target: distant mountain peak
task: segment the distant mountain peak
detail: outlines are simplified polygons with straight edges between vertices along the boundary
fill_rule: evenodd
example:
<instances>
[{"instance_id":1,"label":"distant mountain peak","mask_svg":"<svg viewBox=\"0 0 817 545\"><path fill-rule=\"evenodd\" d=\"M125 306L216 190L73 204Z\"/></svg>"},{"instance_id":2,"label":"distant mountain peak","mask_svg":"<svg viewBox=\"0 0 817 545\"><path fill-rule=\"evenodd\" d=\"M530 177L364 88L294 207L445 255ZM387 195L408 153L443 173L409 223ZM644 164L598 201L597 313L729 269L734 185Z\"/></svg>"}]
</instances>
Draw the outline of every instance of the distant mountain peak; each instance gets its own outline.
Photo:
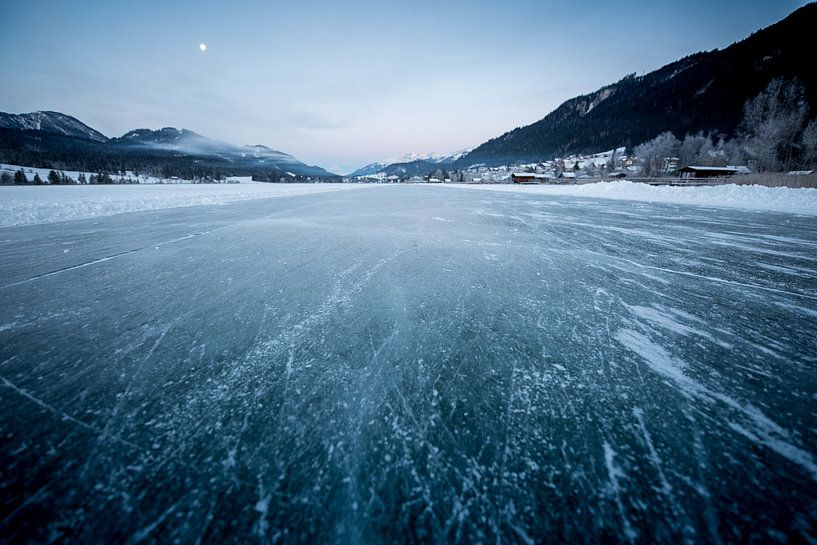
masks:
<instances>
[{"instance_id":1,"label":"distant mountain peak","mask_svg":"<svg viewBox=\"0 0 817 545\"><path fill-rule=\"evenodd\" d=\"M450 165L471 151L472 148L467 148L451 154L427 154L409 153L399 158L388 159L384 161L377 162L364 166L349 174L350 177L363 176L369 176L380 173L403 175L424 174L435 169L435 165L442 166Z\"/></svg>"},{"instance_id":2,"label":"distant mountain peak","mask_svg":"<svg viewBox=\"0 0 817 545\"><path fill-rule=\"evenodd\" d=\"M270 155L292 157L292 156L284 152L276 150L264 145L256 144L254 145L250 145L242 146L243 149L251 150L257 155Z\"/></svg>"},{"instance_id":3,"label":"distant mountain peak","mask_svg":"<svg viewBox=\"0 0 817 545\"><path fill-rule=\"evenodd\" d=\"M264 151L270 151L268 152L276 151L264 145L259 144L255 144L253 145L247 145L246 147Z\"/></svg>"},{"instance_id":4,"label":"distant mountain peak","mask_svg":"<svg viewBox=\"0 0 817 545\"><path fill-rule=\"evenodd\" d=\"M106 136L71 116L59 112L46 110L20 114L13 114L0 112L0 128L24 130L34 130L100 142L104 142L108 140Z\"/></svg>"},{"instance_id":5,"label":"distant mountain peak","mask_svg":"<svg viewBox=\"0 0 817 545\"><path fill-rule=\"evenodd\" d=\"M124 145L172 146L180 146L201 147L202 142L210 142L210 140L191 130L182 128L168 127L164 127L156 130L144 128L135 129L125 133L122 137L111 139L116 143Z\"/></svg>"}]
</instances>

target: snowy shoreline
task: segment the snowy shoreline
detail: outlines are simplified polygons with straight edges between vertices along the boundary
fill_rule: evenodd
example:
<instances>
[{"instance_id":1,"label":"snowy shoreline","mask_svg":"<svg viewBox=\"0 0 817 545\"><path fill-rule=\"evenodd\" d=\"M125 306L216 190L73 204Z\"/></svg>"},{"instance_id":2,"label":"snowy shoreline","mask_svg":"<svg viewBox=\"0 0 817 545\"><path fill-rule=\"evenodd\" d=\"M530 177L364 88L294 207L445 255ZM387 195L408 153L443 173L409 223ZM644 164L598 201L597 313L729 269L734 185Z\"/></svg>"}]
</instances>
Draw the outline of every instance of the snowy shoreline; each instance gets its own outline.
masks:
<instances>
[{"instance_id":1,"label":"snowy shoreline","mask_svg":"<svg viewBox=\"0 0 817 545\"><path fill-rule=\"evenodd\" d=\"M0 228L106 216L122 213L204 205L216 205L248 200L291 196L376 187L398 187L403 184L257 184L191 185L187 184L169 185L0 186ZM577 185L534 185L416 184L425 187L444 187L548 196L562 196L636 201L788 213L817 216L817 189L799 189L779 187L725 185L696 187L653 186L624 181Z\"/></svg>"},{"instance_id":2,"label":"snowy shoreline","mask_svg":"<svg viewBox=\"0 0 817 545\"><path fill-rule=\"evenodd\" d=\"M809 188L768 187L764 186L727 184L712 186L683 187L677 186L654 186L626 181L592 183L581 185L568 185L454 184L439 184L445 187L453 187L480 190L509 192L547 196L565 196L638 201L684 205L695 205L719 208L736 208L745 210L779 212L817 216L817 189Z\"/></svg>"},{"instance_id":3,"label":"snowy shoreline","mask_svg":"<svg viewBox=\"0 0 817 545\"><path fill-rule=\"evenodd\" d=\"M121 185L19 186L0 186L0 228L106 216L125 213L204 205L217 205L249 200L283 197L373 187L365 184L279 184L253 183L248 184L177 184Z\"/></svg>"}]
</instances>

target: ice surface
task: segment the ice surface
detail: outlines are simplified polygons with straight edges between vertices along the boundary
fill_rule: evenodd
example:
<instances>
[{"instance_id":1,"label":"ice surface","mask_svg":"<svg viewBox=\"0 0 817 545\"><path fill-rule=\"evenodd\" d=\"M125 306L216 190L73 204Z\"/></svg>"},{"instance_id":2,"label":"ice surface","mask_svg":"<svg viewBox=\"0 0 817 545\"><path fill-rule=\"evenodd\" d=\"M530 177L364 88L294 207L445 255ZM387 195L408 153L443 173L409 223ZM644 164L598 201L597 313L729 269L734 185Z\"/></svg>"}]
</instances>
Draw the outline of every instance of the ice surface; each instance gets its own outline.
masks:
<instances>
[{"instance_id":1,"label":"ice surface","mask_svg":"<svg viewBox=\"0 0 817 545\"><path fill-rule=\"evenodd\" d=\"M629 201L408 186L170 209L2 229L0 243L0 534L8 542L575 543L739 543L810 542L817 526L817 227L812 216Z\"/></svg>"}]
</instances>

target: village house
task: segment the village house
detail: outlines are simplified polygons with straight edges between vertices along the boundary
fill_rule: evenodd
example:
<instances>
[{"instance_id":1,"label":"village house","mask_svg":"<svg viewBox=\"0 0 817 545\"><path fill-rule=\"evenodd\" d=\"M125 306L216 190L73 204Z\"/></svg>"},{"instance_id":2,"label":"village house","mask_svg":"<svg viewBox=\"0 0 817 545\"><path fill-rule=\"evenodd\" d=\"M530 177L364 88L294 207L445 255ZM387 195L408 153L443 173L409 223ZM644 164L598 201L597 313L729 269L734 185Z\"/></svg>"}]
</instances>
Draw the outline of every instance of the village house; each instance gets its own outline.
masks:
<instances>
[{"instance_id":1,"label":"village house","mask_svg":"<svg viewBox=\"0 0 817 545\"><path fill-rule=\"evenodd\" d=\"M512 173L511 176L513 183L524 184L532 184L544 182L548 181L551 178L548 175L539 173L532 173L525 172L521 173Z\"/></svg>"}]
</instances>

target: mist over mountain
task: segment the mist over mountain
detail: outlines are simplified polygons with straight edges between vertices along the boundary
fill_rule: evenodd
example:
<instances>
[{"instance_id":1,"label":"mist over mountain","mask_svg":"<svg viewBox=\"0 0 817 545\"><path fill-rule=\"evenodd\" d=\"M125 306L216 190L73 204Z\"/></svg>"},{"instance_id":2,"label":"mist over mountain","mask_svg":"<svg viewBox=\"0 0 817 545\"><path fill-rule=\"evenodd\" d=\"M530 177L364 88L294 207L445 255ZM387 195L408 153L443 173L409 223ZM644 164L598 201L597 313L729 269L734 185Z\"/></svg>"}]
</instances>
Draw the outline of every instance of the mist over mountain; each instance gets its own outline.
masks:
<instances>
[{"instance_id":1,"label":"mist over mountain","mask_svg":"<svg viewBox=\"0 0 817 545\"><path fill-rule=\"evenodd\" d=\"M268 181L277 181L282 177L300 177L336 178L337 176L318 166L307 165L291 155L260 145L238 146L204 136L190 130L167 127L158 130L136 129L116 138L108 138L75 118L56 112L34 112L26 114L14 114L0 113L0 161L7 163L92 171L149 171L168 176L180 176L253 175Z\"/></svg>"},{"instance_id":2,"label":"mist over mountain","mask_svg":"<svg viewBox=\"0 0 817 545\"><path fill-rule=\"evenodd\" d=\"M817 4L812 3L794 12L784 19L724 49L693 54L642 76L631 75L591 93L570 99L539 121L510 131L479 146L454 164L461 168L479 164L494 165L534 161L580 153L591 153L623 145L631 147L650 139L664 131L670 131L679 137L700 131L730 137L734 135L742 117L742 109L747 99L754 97L774 78L799 79L805 86L812 117L817 111L817 66L810 58L813 47L813 33L817 25Z\"/></svg>"}]
</instances>

